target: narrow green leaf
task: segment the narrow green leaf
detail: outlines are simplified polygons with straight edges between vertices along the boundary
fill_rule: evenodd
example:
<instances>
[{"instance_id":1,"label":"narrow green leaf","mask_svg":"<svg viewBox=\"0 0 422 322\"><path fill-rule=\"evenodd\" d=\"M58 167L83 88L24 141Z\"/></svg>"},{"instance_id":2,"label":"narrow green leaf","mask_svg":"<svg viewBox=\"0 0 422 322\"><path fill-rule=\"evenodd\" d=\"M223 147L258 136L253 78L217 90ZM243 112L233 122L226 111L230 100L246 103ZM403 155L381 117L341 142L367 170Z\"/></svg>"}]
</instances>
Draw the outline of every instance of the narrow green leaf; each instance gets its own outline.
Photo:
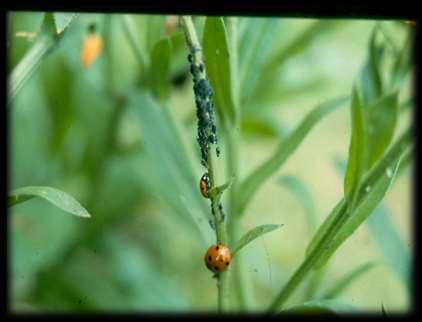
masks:
<instances>
[{"instance_id":1,"label":"narrow green leaf","mask_svg":"<svg viewBox=\"0 0 422 322\"><path fill-rule=\"evenodd\" d=\"M387 207L381 204L368 219L367 223L373 236L382 252L386 260L409 291L410 291L411 283L410 275L411 271L411 255L406 245L400 236L390 217ZM403 164L403 160L400 163L401 166Z\"/></svg>"},{"instance_id":2,"label":"narrow green leaf","mask_svg":"<svg viewBox=\"0 0 422 322\"><path fill-rule=\"evenodd\" d=\"M228 125L233 123L237 114L233 100L233 86L231 78L231 73L229 52L227 35L222 17L207 17L205 23L203 41L203 45L207 74L213 89L214 89L214 98L217 111L221 120Z\"/></svg>"},{"instance_id":3,"label":"narrow green leaf","mask_svg":"<svg viewBox=\"0 0 422 322\"><path fill-rule=\"evenodd\" d=\"M250 136L252 138L263 138L276 139L279 135L279 131L276 124L275 120L269 117L258 117L257 115L243 116L242 114L241 127L241 131L242 135L246 136Z\"/></svg>"},{"instance_id":4,"label":"narrow green leaf","mask_svg":"<svg viewBox=\"0 0 422 322\"><path fill-rule=\"evenodd\" d=\"M20 188L16 189L10 192L8 199L8 205L9 207L25 201L35 197L39 197L44 199L61 209L67 212L76 216L84 217L89 218L90 216L86 209L81 206L75 199L68 194L60 190L51 187L43 186L27 186Z\"/></svg>"},{"instance_id":5,"label":"narrow green leaf","mask_svg":"<svg viewBox=\"0 0 422 322\"><path fill-rule=\"evenodd\" d=\"M288 158L296 149L304 139L309 132L320 119L340 106L348 100L348 98L344 97L329 100L329 101L319 105L312 110L302 121L293 132L281 141L273 155L250 174L241 184L240 191L243 192L239 195L238 208L238 213L242 214L246 206L260 186L275 172L281 167Z\"/></svg>"},{"instance_id":6,"label":"narrow green leaf","mask_svg":"<svg viewBox=\"0 0 422 322\"><path fill-rule=\"evenodd\" d=\"M307 221L309 228L311 232L316 228L317 220L315 210L314 202L309 190L299 178L294 176L286 175L280 178L279 182L291 191L292 193L303 207L304 208Z\"/></svg>"},{"instance_id":7,"label":"narrow green leaf","mask_svg":"<svg viewBox=\"0 0 422 322\"><path fill-rule=\"evenodd\" d=\"M346 209L347 204L344 198L342 198L333 209L320 226L309 243L305 252L305 255L308 256L311 254L324 238L326 238L333 229L335 223L339 222L339 218L343 215Z\"/></svg>"},{"instance_id":8,"label":"narrow green leaf","mask_svg":"<svg viewBox=\"0 0 422 322\"><path fill-rule=\"evenodd\" d=\"M382 81L380 70L380 66L384 47L377 45L376 40L378 32L377 25L373 30L368 46L368 54L367 62L361 72L359 81L361 98L361 105L365 106L373 103L377 99L381 96L383 86Z\"/></svg>"},{"instance_id":9,"label":"narrow green leaf","mask_svg":"<svg viewBox=\"0 0 422 322\"><path fill-rule=\"evenodd\" d=\"M55 46L57 42L61 39L64 34L56 35L56 26L53 14L51 13L45 13L40 34L37 38L34 44L25 55L11 73L8 79L8 103L10 103L21 89L26 81L35 71L43 60Z\"/></svg>"},{"instance_id":10,"label":"narrow green leaf","mask_svg":"<svg viewBox=\"0 0 422 322\"><path fill-rule=\"evenodd\" d=\"M41 28L42 32L49 34L52 36L54 36L57 34L57 30L56 23L54 18L54 14L50 12L46 13L45 13L43 21Z\"/></svg>"},{"instance_id":11,"label":"narrow green leaf","mask_svg":"<svg viewBox=\"0 0 422 322\"><path fill-rule=\"evenodd\" d=\"M365 153L366 145L364 117L357 86L354 86L352 97L351 109L352 129L350 146L349 147L349 154L346 172L344 180L344 193L350 207L352 206L358 186L365 169Z\"/></svg>"},{"instance_id":12,"label":"narrow green leaf","mask_svg":"<svg viewBox=\"0 0 422 322\"><path fill-rule=\"evenodd\" d=\"M284 225L266 224L268 225L261 225L254 228L250 230L242 237L240 239L235 245L232 249L232 256L234 257L236 253L252 241L260 236L264 234L272 231L279 228Z\"/></svg>"},{"instance_id":13,"label":"narrow green leaf","mask_svg":"<svg viewBox=\"0 0 422 322\"><path fill-rule=\"evenodd\" d=\"M217 203L220 199L222 194L226 189L230 187L234 180L234 177L231 177L228 181L221 185L213 188L210 192L210 195L215 197L215 201L216 199Z\"/></svg>"},{"instance_id":14,"label":"narrow green leaf","mask_svg":"<svg viewBox=\"0 0 422 322\"><path fill-rule=\"evenodd\" d=\"M367 120L368 124L368 137L367 160L366 164L368 169L372 167L372 165L376 163L386 150L392 140L398 117L398 92L394 92L383 96L372 104L372 106L368 106L367 110L368 116Z\"/></svg>"},{"instance_id":15,"label":"narrow green leaf","mask_svg":"<svg viewBox=\"0 0 422 322\"><path fill-rule=\"evenodd\" d=\"M373 236L381 250L386 260L409 290L410 288L410 255L408 250L400 236L390 217L387 207L381 203L374 211L372 215L367 219L367 223ZM409 153L402 157L397 174L398 177L408 164L412 155ZM335 160L338 171L343 175L345 167L345 162L338 158Z\"/></svg>"},{"instance_id":16,"label":"narrow green leaf","mask_svg":"<svg viewBox=\"0 0 422 322\"><path fill-rule=\"evenodd\" d=\"M75 13L54 13L54 18L56 29L56 33L59 34L61 33L69 26L73 19L77 17L77 14Z\"/></svg>"},{"instance_id":17,"label":"narrow green leaf","mask_svg":"<svg viewBox=\"0 0 422 322\"><path fill-rule=\"evenodd\" d=\"M318 300L312 300L301 304L296 306L291 307L281 311L280 314L287 313L316 314L314 313L327 314L331 314L335 315L339 314L352 313L358 311L355 307L350 305L345 302L339 300L323 299Z\"/></svg>"},{"instance_id":18,"label":"narrow green leaf","mask_svg":"<svg viewBox=\"0 0 422 322\"><path fill-rule=\"evenodd\" d=\"M350 272L346 274L336 281L333 286L324 293L321 298L326 299L334 298L341 293L359 277L377 265L378 263L374 262L370 262L359 266Z\"/></svg>"},{"instance_id":19,"label":"narrow green leaf","mask_svg":"<svg viewBox=\"0 0 422 322\"><path fill-rule=\"evenodd\" d=\"M127 15L123 14L120 17L121 24L126 37L131 47L133 53L136 59L140 66L140 70L143 71L146 69L147 59L149 62L149 57L147 57L146 51L143 45L140 41L137 41L137 37L135 35L135 30L137 26L135 26L131 15Z\"/></svg>"},{"instance_id":20,"label":"narrow green leaf","mask_svg":"<svg viewBox=\"0 0 422 322\"><path fill-rule=\"evenodd\" d=\"M239 78L240 102L242 106L248 101L251 95L262 69L262 67L265 62L272 47L273 41L277 34L274 32L279 22L278 18L248 18L248 23L246 33L241 43L240 54Z\"/></svg>"},{"instance_id":21,"label":"narrow green leaf","mask_svg":"<svg viewBox=\"0 0 422 322\"><path fill-rule=\"evenodd\" d=\"M153 92L156 97L164 98L168 97L169 93L169 84L170 86L169 77L170 55L171 50L170 47L170 43L168 38L164 38L157 42L154 46L152 50L151 56L150 75Z\"/></svg>"},{"instance_id":22,"label":"narrow green leaf","mask_svg":"<svg viewBox=\"0 0 422 322\"><path fill-rule=\"evenodd\" d=\"M278 67L287 60L293 57L298 54L302 53L306 47L311 45L314 40L319 38L322 32L326 30L332 29L337 26L343 24L337 21L323 20L319 20L314 22L296 37L284 48L282 48L274 53L268 60L264 66L265 70L273 70Z\"/></svg>"},{"instance_id":23,"label":"narrow green leaf","mask_svg":"<svg viewBox=\"0 0 422 322\"><path fill-rule=\"evenodd\" d=\"M164 34L165 21L166 17L163 15L149 15L143 17L146 23L145 24L146 30L138 30L138 32L146 33L146 44L147 48L150 53L156 44Z\"/></svg>"},{"instance_id":24,"label":"narrow green leaf","mask_svg":"<svg viewBox=\"0 0 422 322\"><path fill-rule=\"evenodd\" d=\"M383 198L394 178L399 165L400 159L388 168L387 168L384 174L371 186L365 186L366 194L362 199L358 201L351 214L348 214L347 219L343 225L337 231L334 237L326 246L323 250L321 255L315 266L317 268L321 267L347 238L352 235L357 228L366 220Z\"/></svg>"},{"instance_id":25,"label":"narrow green leaf","mask_svg":"<svg viewBox=\"0 0 422 322\"><path fill-rule=\"evenodd\" d=\"M413 43L413 34L412 30L408 30L409 33L406 39L405 43L403 47L400 51L392 67L391 75L391 87L393 90L400 87L403 82L408 74L412 67L412 56L411 52Z\"/></svg>"}]
</instances>

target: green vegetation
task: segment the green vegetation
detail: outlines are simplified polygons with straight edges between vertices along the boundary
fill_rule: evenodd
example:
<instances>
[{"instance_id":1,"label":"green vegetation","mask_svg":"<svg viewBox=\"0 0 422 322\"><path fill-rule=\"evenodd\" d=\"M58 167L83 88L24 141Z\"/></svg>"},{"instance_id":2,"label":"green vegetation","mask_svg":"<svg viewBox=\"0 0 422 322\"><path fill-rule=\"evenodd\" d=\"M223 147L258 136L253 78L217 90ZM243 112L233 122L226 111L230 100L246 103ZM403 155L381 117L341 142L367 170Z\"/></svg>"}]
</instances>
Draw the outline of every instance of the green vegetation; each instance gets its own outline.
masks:
<instances>
[{"instance_id":1,"label":"green vegetation","mask_svg":"<svg viewBox=\"0 0 422 322\"><path fill-rule=\"evenodd\" d=\"M8 214L10 255L9 306L13 312L245 312L342 314L371 311L380 314L410 311L411 223L411 167L413 160L412 114L413 110L412 57L414 27L401 21L342 20L232 17L178 17L151 15L9 12L7 43L8 54L9 170ZM233 258L228 270L214 275L206 268L202 257L209 246L218 242L229 245ZM209 199L202 197L198 183L205 172L209 178Z\"/></svg>"}]
</instances>

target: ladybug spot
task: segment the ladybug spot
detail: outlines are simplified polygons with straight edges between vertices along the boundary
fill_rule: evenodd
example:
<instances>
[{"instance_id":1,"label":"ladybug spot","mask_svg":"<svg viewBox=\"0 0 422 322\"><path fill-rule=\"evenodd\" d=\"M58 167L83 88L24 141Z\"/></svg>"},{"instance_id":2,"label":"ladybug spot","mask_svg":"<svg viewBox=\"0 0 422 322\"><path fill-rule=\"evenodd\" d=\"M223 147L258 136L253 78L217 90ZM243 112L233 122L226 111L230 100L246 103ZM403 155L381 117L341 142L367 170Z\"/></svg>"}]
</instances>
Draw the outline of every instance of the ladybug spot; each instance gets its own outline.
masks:
<instances>
[{"instance_id":1,"label":"ladybug spot","mask_svg":"<svg viewBox=\"0 0 422 322\"><path fill-rule=\"evenodd\" d=\"M212 260L211 256L208 256L208 261L211 262L211 258Z\"/></svg>"},{"instance_id":2,"label":"ladybug spot","mask_svg":"<svg viewBox=\"0 0 422 322\"><path fill-rule=\"evenodd\" d=\"M228 266L230 263L231 262L226 262L226 266Z\"/></svg>"},{"instance_id":3,"label":"ladybug spot","mask_svg":"<svg viewBox=\"0 0 422 322\"><path fill-rule=\"evenodd\" d=\"M220 269L216 266L214 266L214 269L217 271Z\"/></svg>"},{"instance_id":4,"label":"ladybug spot","mask_svg":"<svg viewBox=\"0 0 422 322\"><path fill-rule=\"evenodd\" d=\"M216 246L216 250L219 250L219 246Z\"/></svg>"}]
</instances>

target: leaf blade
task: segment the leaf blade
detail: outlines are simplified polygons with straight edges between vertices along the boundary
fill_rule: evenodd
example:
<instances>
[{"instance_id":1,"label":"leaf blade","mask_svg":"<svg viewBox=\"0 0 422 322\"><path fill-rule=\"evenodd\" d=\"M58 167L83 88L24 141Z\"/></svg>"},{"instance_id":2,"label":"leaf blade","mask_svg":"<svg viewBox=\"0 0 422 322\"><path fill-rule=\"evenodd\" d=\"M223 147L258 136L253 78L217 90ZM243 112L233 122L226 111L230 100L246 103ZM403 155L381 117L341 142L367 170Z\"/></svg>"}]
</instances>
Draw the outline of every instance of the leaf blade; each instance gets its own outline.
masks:
<instances>
[{"instance_id":1,"label":"leaf blade","mask_svg":"<svg viewBox=\"0 0 422 322\"><path fill-rule=\"evenodd\" d=\"M152 89L155 96L159 98L165 98L169 96L169 85L170 57L171 51L169 38L165 38L158 41L153 47L151 53L151 63L150 67L151 69L150 73Z\"/></svg>"},{"instance_id":2,"label":"leaf blade","mask_svg":"<svg viewBox=\"0 0 422 322\"><path fill-rule=\"evenodd\" d=\"M90 218L91 216L85 208L77 201L73 197L66 193L58 189L46 186L27 186L25 187L19 188L12 191L9 195L9 207L14 205L36 197L42 198L59 208L73 215L81 217Z\"/></svg>"},{"instance_id":3,"label":"leaf blade","mask_svg":"<svg viewBox=\"0 0 422 322\"><path fill-rule=\"evenodd\" d=\"M241 237L232 249L232 258L239 251L244 247L255 239L262 235L270 232L283 226L281 223L281 225L271 224L267 224L265 225L261 225L254 228L250 230Z\"/></svg>"},{"instance_id":4,"label":"leaf blade","mask_svg":"<svg viewBox=\"0 0 422 322\"><path fill-rule=\"evenodd\" d=\"M344 194L346 199L351 207L354 200L357 189L364 172L365 168L364 162L366 145L364 118L358 90L356 85L353 90L351 108L352 130L351 139L349 147L349 154L344 182Z\"/></svg>"},{"instance_id":5,"label":"leaf blade","mask_svg":"<svg viewBox=\"0 0 422 322\"><path fill-rule=\"evenodd\" d=\"M302 121L293 132L280 142L276 150L270 158L269 158L251 173L241 184L241 189L242 193L239 197L238 203L237 205L239 214L242 214L246 206L255 192L272 174L280 168L289 157L297 148L312 128L326 115L342 105L349 98L343 97L333 99L319 105L306 115Z\"/></svg>"},{"instance_id":6,"label":"leaf blade","mask_svg":"<svg viewBox=\"0 0 422 322\"><path fill-rule=\"evenodd\" d=\"M357 202L356 206L352 211L352 213L347 213L346 221L344 223L337 231L332 239L324 249L315 266L318 268L324 265L332 255L348 237L352 235L357 228L368 218L379 203L384 197L387 191L392 183L400 163L401 157L392 165L393 169L391 173L387 172L378 179L371 189L365 196Z\"/></svg>"},{"instance_id":7,"label":"leaf blade","mask_svg":"<svg viewBox=\"0 0 422 322\"><path fill-rule=\"evenodd\" d=\"M230 64L230 55L227 34L222 17L207 17L205 23L203 41L203 46L205 58L205 63L208 76L213 89L216 108L220 118L225 123L233 123L236 117L237 113L233 100L233 88Z\"/></svg>"}]
</instances>

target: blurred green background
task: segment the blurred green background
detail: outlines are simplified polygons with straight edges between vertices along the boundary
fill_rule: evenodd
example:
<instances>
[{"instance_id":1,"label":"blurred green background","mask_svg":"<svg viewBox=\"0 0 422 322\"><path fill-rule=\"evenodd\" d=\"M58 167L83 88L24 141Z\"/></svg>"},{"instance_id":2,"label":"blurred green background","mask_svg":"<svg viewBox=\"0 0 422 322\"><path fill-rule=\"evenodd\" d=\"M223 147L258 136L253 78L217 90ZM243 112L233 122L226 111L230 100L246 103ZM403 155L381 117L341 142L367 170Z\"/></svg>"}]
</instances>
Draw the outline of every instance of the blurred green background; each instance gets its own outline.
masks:
<instances>
[{"instance_id":1,"label":"blurred green background","mask_svg":"<svg viewBox=\"0 0 422 322\"><path fill-rule=\"evenodd\" d=\"M199 193L198 182L203 173L196 137L195 107L184 36L170 16L129 15L130 27L143 54L143 63L137 59L125 29L124 15L78 14L64 31L61 39L12 101L9 110L9 189L32 185L55 187L71 194L93 215L90 219L74 217L40 199L33 199L9 209L9 305L13 312L40 311L153 311L215 311L217 295L215 281L203 263L203 253L215 239L215 233L209 226L209 206ZM345 19L332 20L240 17L239 22L240 67L252 37L263 39L265 46L259 49L262 62L283 51L286 55L278 67L278 77L249 93L250 97L242 107L239 177L243 178L270 155L279 140L292 130L314 106L334 97L348 95L368 55L368 42L374 27L379 24L390 41L399 48L403 46L409 26L399 21L381 21ZM347 160L350 138L350 111L347 105L322 119L286 163L255 195L248 206L241 228L244 232L260 224L285 224L282 228L258 239L244 250L250 311L265 309L302 260L306 246L314 232L306 214L312 213L319 225L343 194L343 175L338 166ZM382 304L387 312L408 311L411 303L408 275L412 248L412 170L410 166L396 181L377 210L338 251L329 263L320 288L321 293L350 270L368 262L378 262L376 266L358 278L340 294L341 298L363 311L380 311ZM42 12L8 12L7 57L9 74L37 40L20 36L21 32L39 32L44 16ZM89 69L81 67L80 54L90 24L95 24L104 42L104 50ZM285 177L306 187L308 197L298 198L280 178ZM401 112L395 135L412 122L412 107ZM157 43L164 39L169 46L167 67ZM297 303L306 293L305 283L288 302ZM413 93L410 78L400 98L403 102ZM196 29L201 38L205 17L195 17ZM224 134L221 129L219 139L223 161L226 156ZM307 36L292 49L291 44L307 32ZM227 170L223 167L219 170L225 178ZM168 71L163 80L161 70Z\"/></svg>"}]
</instances>

